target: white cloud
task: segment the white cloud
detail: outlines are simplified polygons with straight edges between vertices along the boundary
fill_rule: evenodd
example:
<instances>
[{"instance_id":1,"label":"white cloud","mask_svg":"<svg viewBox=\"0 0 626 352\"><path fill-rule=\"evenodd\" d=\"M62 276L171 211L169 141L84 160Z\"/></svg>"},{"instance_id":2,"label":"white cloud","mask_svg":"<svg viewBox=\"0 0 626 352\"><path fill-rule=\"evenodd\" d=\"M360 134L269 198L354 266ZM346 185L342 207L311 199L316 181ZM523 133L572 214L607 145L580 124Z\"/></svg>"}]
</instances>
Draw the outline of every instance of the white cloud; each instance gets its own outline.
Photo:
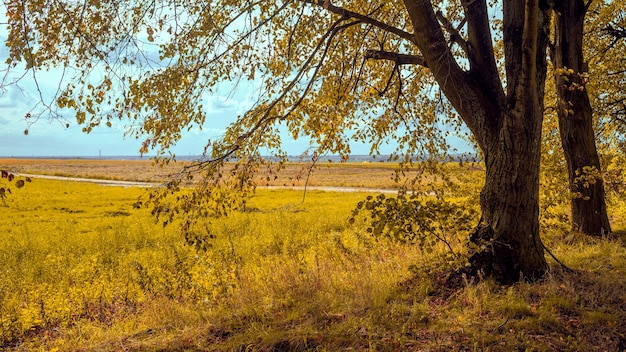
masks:
<instances>
[{"instance_id":1,"label":"white cloud","mask_svg":"<svg viewBox=\"0 0 626 352\"><path fill-rule=\"evenodd\" d=\"M30 93L26 90L14 85L11 85L3 88L6 90L0 94L0 109L9 108L13 108L30 104L34 104L35 100Z\"/></svg>"},{"instance_id":2,"label":"white cloud","mask_svg":"<svg viewBox=\"0 0 626 352\"><path fill-rule=\"evenodd\" d=\"M227 97L219 96L211 96L207 99L208 103L207 110L209 113L230 112L235 112L239 109L239 104L234 100Z\"/></svg>"}]
</instances>

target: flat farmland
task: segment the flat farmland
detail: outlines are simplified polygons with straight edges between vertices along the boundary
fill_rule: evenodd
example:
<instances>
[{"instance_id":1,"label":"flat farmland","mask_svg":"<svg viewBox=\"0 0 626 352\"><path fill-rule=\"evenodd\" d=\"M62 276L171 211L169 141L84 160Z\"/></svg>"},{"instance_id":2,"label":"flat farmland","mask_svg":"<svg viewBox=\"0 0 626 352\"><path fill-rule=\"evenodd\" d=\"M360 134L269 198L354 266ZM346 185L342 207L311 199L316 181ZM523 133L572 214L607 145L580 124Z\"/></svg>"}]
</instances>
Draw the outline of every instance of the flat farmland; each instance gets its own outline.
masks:
<instances>
[{"instance_id":1,"label":"flat farmland","mask_svg":"<svg viewBox=\"0 0 626 352\"><path fill-rule=\"evenodd\" d=\"M396 172L397 164L393 163L374 162L370 163L357 162L337 163L327 163L321 162L315 165L309 162L293 162L287 164L278 173L266 167L260 167L256 181L258 186L275 186L298 187L305 186L344 187L386 189L398 189L404 182L414 178L423 172L421 168L416 166L410 169L403 175L396 178ZM114 160L92 159L53 159L5 158L0 160L0 169L5 169L17 173L110 180L117 180L143 182L163 182L186 166L190 162L175 162L165 165L159 165L150 160ZM481 168L469 165L460 166L456 162L440 166L451 179L461 181L469 175L481 178L483 173ZM427 180L437 183L441 181L436 176L430 175Z\"/></svg>"}]
</instances>

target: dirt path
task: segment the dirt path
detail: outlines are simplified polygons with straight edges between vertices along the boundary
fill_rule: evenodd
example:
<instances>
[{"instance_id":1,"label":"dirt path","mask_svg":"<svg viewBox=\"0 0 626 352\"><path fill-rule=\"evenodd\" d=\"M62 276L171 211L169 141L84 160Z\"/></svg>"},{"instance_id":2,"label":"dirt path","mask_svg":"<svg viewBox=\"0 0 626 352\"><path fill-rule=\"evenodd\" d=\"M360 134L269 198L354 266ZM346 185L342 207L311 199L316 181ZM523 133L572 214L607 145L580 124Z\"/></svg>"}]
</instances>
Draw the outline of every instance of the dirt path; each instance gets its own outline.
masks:
<instances>
[{"instance_id":1,"label":"dirt path","mask_svg":"<svg viewBox=\"0 0 626 352\"><path fill-rule=\"evenodd\" d=\"M159 185L159 183L142 182L132 181L113 180L97 179L85 178L69 177L49 175L28 174L24 173L15 173L16 176L20 176L27 177L35 179L45 179L66 181L77 182L85 182L98 184L111 186L132 187L154 187Z\"/></svg>"},{"instance_id":2,"label":"dirt path","mask_svg":"<svg viewBox=\"0 0 626 352\"><path fill-rule=\"evenodd\" d=\"M150 182L124 181L120 180L112 180L85 178L70 177L49 175L28 174L22 173L16 173L16 176L21 176L36 179L45 179L76 182L83 182L92 183L109 186L128 187L158 187L162 183ZM318 191L333 192L343 192L348 193L352 192L375 193L383 193L392 194L397 193L397 190L391 189L362 188L360 187L344 187L322 186L258 186L259 189L278 190Z\"/></svg>"}]
</instances>

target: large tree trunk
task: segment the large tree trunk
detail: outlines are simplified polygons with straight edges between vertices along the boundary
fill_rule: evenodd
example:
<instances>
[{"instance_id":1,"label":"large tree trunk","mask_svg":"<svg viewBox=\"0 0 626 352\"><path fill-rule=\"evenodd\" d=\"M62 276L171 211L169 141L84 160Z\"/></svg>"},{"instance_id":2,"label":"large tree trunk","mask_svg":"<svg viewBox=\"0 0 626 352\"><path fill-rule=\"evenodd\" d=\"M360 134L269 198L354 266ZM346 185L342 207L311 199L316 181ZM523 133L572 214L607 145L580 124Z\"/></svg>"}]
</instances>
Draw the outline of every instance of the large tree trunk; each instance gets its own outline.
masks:
<instances>
[{"instance_id":1,"label":"large tree trunk","mask_svg":"<svg viewBox=\"0 0 626 352\"><path fill-rule=\"evenodd\" d=\"M584 172L587 167L600 171L600 162L596 147L593 126L593 117L591 104L586 90L584 73L587 71L583 59L583 46L582 42L584 26L584 20L587 9L582 0L564 0L557 3L555 43L553 55L554 67L560 72L556 76L556 86L559 102L558 106L559 126L563 149L568 166L569 181L572 193L571 209L572 223L574 229L590 235L600 235L611 232L605 200L605 193L602 179L593 175L585 176Z\"/></svg>"},{"instance_id":2,"label":"large tree trunk","mask_svg":"<svg viewBox=\"0 0 626 352\"><path fill-rule=\"evenodd\" d=\"M544 256L544 248L539 236L538 212L538 184L540 160L539 146L540 140L540 122L529 123L521 117L507 116L497 142L491 143L485 151L486 179L481 195L482 218L478 227L469 240L481 249L470 258L472 269L492 277L505 285L524 279L532 281L542 277L548 268Z\"/></svg>"},{"instance_id":3,"label":"large tree trunk","mask_svg":"<svg viewBox=\"0 0 626 352\"><path fill-rule=\"evenodd\" d=\"M533 280L541 277L548 270L539 234L538 211L538 189L541 130L546 69L546 52L551 11L545 3L537 0L507 1L503 3L503 28L506 68L506 94L499 76L491 42L487 3L483 0L468 2L465 8L468 28L467 50L469 61L469 72L461 69L449 49L429 0L404 0L412 22L417 46L443 92L472 132L484 154L487 171L485 185L481 193L482 220L470 239L476 246L476 251L470 260L472 272L491 276L501 283L508 284L524 279Z\"/></svg>"},{"instance_id":4,"label":"large tree trunk","mask_svg":"<svg viewBox=\"0 0 626 352\"><path fill-rule=\"evenodd\" d=\"M494 278L501 283L508 284L524 279L533 281L543 276L548 268L544 255L544 248L539 235L539 180L541 129L543 118L543 105L547 62L545 57L548 40L550 17L550 10L531 0L523 2L504 2L504 36L507 79L507 102L501 108L501 116L489 119L500 122L490 126L490 132L481 145L485 156L486 174L485 185L481 193L481 203L482 215L480 224L469 240L480 248L470 259L471 268Z\"/></svg>"}]
</instances>

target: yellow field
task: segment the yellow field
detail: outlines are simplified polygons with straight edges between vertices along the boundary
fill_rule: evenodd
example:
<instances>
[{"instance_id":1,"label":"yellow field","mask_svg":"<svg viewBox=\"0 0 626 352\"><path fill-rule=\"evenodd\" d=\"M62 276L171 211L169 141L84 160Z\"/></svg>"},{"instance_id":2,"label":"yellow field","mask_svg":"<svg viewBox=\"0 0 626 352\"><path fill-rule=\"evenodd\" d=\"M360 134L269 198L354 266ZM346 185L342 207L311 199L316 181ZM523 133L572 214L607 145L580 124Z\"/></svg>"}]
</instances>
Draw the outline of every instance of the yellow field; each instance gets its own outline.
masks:
<instances>
[{"instance_id":1,"label":"yellow field","mask_svg":"<svg viewBox=\"0 0 626 352\"><path fill-rule=\"evenodd\" d=\"M212 227L216 235L208 251L197 251L186 245L174 226L157 225L147 209L133 209L132 204L147 191L141 188L110 187L92 184L36 179L7 198L7 207L0 208L0 349L19 351L134 351L156 350L173 351L368 350L385 351L408 350L483 350L504 351L518 348L532 350L617 350L626 344L626 296L626 250L619 240L590 240L557 226L544 228L543 239L554 254L577 272L566 272L551 260L552 274L540 283L498 287L488 280L477 283L460 282L457 291L444 290L440 285L447 260L443 244L426 253L415 245L404 245L368 236L363 223L347 224L354 205L368 194L310 191L302 204L302 191L258 190L249 207L255 211L232 213L228 218L214 221ZM457 200L471 203L479 188L466 184ZM624 218L624 200L612 200L614 222ZM467 233L451 234L450 241L456 250L462 250ZM102 175L111 177L112 167L103 167ZM88 162L82 168L93 169Z\"/></svg>"}]
</instances>

